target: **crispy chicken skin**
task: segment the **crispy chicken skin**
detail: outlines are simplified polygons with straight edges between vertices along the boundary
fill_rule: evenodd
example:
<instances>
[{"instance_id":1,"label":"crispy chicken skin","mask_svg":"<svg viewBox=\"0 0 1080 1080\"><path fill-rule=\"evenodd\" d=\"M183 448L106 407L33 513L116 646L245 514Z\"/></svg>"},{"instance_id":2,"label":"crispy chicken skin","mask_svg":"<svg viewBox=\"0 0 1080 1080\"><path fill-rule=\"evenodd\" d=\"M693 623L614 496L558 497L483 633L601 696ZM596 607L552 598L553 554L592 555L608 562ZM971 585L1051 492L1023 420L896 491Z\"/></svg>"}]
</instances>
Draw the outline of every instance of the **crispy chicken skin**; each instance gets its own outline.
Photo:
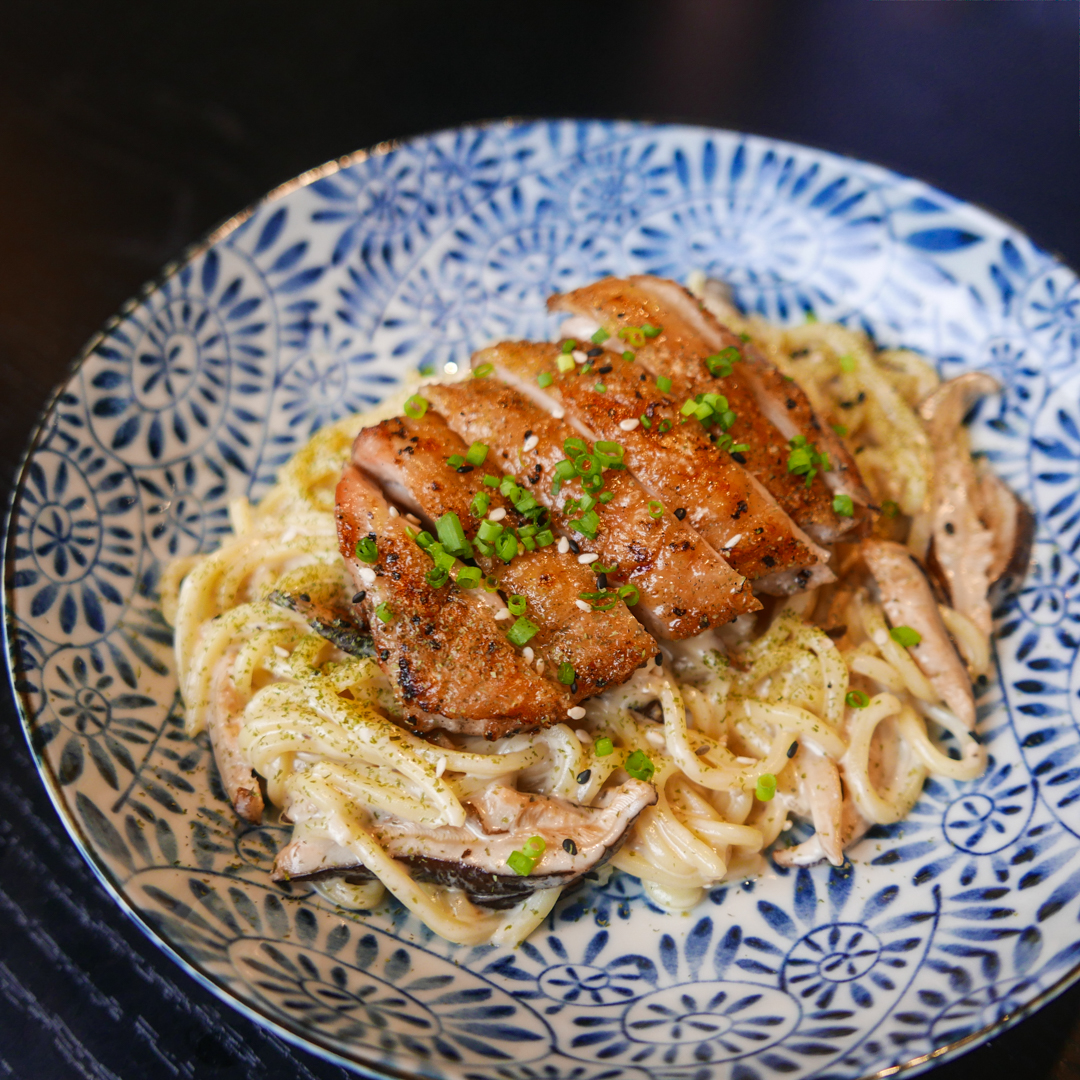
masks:
<instances>
[{"instance_id":1,"label":"crispy chicken skin","mask_svg":"<svg viewBox=\"0 0 1080 1080\"><path fill-rule=\"evenodd\" d=\"M482 590L462 590L452 583L434 589L423 579L433 563L408 535L405 519L392 515L383 494L355 467L347 466L336 490L336 513L340 551L362 596L358 603L372 630L376 657L390 680L404 717L417 728L439 727L456 733L481 734L494 738L563 720L569 700L562 688L540 676L508 640ZM377 562L366 564L356 557L357 543L368 536L377 544ZM380 618L376 609L388 604L388 622Z\"/></svg>"},{"instance_id":2,"label":"crispy chicken skin","mask_svg":"<svg viewBox=\"0 0 1080 1080\"><path fill-rule=\"evenodd\" d=\"M492 449L484 466L516 477L550 513L556 529L573 538L578 551L597 554L604 565L619 564L607 577L612 584L632 583L641 595L634 611L656 637L678 640L760 608L745 578L737 573L697 534L666 508L653 517L648 494L625 472L605 472L605 483L614 499L598 509L601 524L594 539L575 531L562 510L565 500L583 495L578 480L567 481L556 499L550 492L555 465L565 457L563 442L577 432L545 412L515 390L492 379L476 379L464 384L426 386L423 394L445 418L447 423L465 442L482 441ZM528 439L532 449L523 449Z\"/></svg>"},{"instance_id":3,"label":"crispy chicken skin","mask_svg":"<svg viewBox=\"0 0 1080 1080\"><path fill-rule=\"evenodd\" d=\"M719 323L695 298L675 283L648 276L625 279L610 278L549 300L550 309L569 312L598 322L613 336L604 344L621 354L630 345L618 335L621 329L649 324L663 331L635 349L635 360L652 374L670 377L679 403L697 393L712 392L724 395L737 418L729 431L735 443L750 447L740 455L750 473L765 487L796 523L818 542L831 543L848 533L859 535L869 523L868 498L854 462L830 426L815 415L802 389L771 366L755 349ZM803 478L787 471L788 440L800 434L829 454L834 471L816 476L808 488ZM713 374L705 362L706 358L733 347L739 356L729 375ZM850 517L837 514L833 506L834 491L852 495L855 511Z\"/></svg>"},{"instance_id":4,"label":"crispy chicken skin","mask_svg":"<svg viewBox=\"0 0 1080 1080\"><path fill-rule=\"evenodd\" d=\"M521 595L527 602L527 617L541 629L528 644L546 661L544 673L554 680L561 662L574 666L576 691L571 694L574 702L626 681L637 667L656 653L656 644L621 602L609 611L583 611L576 605L580 594L598 590L596 575L569 553L561 555L554 545L516 556L510 563L476 552L476 561L486 574L494 576L505 595ZM445 513L456 513L470 542L474 540L482 520L471 513L472 498L482 492L490 501L488 514L502 512L502 525L516 528L528 524L508 499L482 482L487 465L460 472L446 463L451 455L464 456L468 447L448 426L441 416L429 409L421 419L395 418L362 430L354 443L353 463L377 482L391 499L419 516L432 532L436 520Z\"/></svg>"},{"instance_id":5,"label":"crispy chicken skin","mask_svg":"<svg viewBox=\"0 0 1080 1080\"><path fill-rule=\"evenodd\" d=\"M684 519L741 574L753 581L784 571L805 569L827 561L828 553L816 547L744 468L713 445L705 428L695 418L684 424L675 395L659 390L654 379L635 366L616 358L589 371L579 366L563 373L556 367L560 351L557 345L523 342L505 342L475 354L474 364L492 363L497 374L529 396L563 408L587 438L618 442L625 448L625 465L646 491L669 508L684 510ZM553 381L542 390L536 379L546 371ZM630 430L623 430L622 423L640 421Z\"/></svg>"}]
</instances>

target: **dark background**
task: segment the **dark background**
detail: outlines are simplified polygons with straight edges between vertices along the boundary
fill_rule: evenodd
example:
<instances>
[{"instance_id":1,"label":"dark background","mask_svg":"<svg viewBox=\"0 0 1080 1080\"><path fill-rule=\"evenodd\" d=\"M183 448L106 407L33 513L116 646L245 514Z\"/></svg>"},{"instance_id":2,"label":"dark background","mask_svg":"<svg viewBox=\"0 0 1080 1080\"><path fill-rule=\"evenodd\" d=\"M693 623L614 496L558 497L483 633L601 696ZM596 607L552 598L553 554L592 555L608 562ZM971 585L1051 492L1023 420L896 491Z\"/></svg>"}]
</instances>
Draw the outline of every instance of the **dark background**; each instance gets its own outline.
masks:
<instances>
[{"instance_id":1,"label":"dark background","mask_svg":"<svg viewBox=\"0 0 1080 1080\"><path fill-rule=\"evenodd\" d=\"M681 0L469 3L408 0L331 2L0 0L0 484L6 491L39 407L86 339L120 304L190 242L273 186L320 162L386 139L508 114L679 119L779 136L877 161L996 210L1075 266L1080 265L1079 5L1071 0L1008 0L974 3L849 0ZM38 781L6 693L0 722L0 1076L26 1080L194 1077L209 1080L345 1077L344 1071L286 1046L210 996L155 949L110 901L67 839ZM938 1077L1080 1078L1080 989L1075 989L1014 1030L934 1074Z\"/></svg>"}]
</instances>

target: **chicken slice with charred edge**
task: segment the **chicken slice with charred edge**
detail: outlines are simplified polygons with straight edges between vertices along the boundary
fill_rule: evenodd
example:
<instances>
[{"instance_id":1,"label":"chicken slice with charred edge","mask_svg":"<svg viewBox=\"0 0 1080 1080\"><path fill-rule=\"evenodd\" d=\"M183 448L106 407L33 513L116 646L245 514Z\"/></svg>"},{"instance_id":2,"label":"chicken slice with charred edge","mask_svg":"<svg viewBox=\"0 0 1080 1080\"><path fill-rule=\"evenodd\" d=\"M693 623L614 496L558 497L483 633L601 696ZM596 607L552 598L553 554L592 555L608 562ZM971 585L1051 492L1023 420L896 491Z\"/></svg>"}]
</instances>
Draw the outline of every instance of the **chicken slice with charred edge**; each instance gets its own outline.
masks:
<instances>
[{"instance_id":1,"label":"chicken slice with charred edge","mask_svg":"<svg viewBox=\"0 0 1080 1080\"><path fill-rule=\"evenodd\" d=\"M761 607L745 578L735 572L700 536L673 515L672 508L659 508L626 472L608 471L603 480L612 500L593 509L597 525L583 529L581 519L564 512L567 499L580 499L585 493L578 478L566 480L557 496L551 489L556 465L565 458L564 442L577 434L512 388L491 379L473 379L469 384L427 385L423 393L464 441L488 444L490 468L516 477L538 502L547 507L557 530L573 538L572 551L596 554L602 565L617 567L608 573L609 584L632 584L640 595L633 611L657 638L682 639Z\"/></svg>"},{"instance_id":2,"label":"chicken slice with charred edge","mask_svg":"<svg viewBox=\"0 0 1080 1080\"><path fill-rule=\"evenodd\" d=\"M474 365L492 364L497 375L542 406L565 410L569 420L589 439L620 443L627 468L646 491L672 509L681 509L687 522L740 573L754 582L789 571L807 571L800 584L804 587L834 579L825 566L829 554L812 543L747 471L711 443L706 429L696 417L684 418L673 396L659 389L647 373L620 360L590 370L591 365L559 371L559 346L524 342L505 342L475 354Z\"/></svg>"},{"instance_id":3,"label":"chicken slice with charred edge","mask_svg":"<svg viewBox=\"0 0 1080 1080\"><path fill-rule=\"evenodd\" d=\"M569 702L566 692L537 673L509 641L495 615L502 601L490 599L481 589L465 590L450 582L434 588L424 579L435 564L410 536L404 518L392 515L383 494L355 467L347 466L336 490L336 511L340 551L357 585L359 606L371 629L377 660L390 680L404 716L416 727L498 737L562 720Z\"/></svg>"},{"instance_id":4,"label":"chicken slice with charred edge","mask_svg":"<svg viewBox=\"0 0 1080 1080\"><path fill-rule=\"evenodd\" d=\"M530 552L523 549L507 563L474 547L476 564L496 579L505 595L519 595L527 601L526 615L540 630L528 643L546 663L544 673L554 680L562 663L571 664L574 674L573 701L591 696L607 686L622 684L644 662L656 653L656 644L621 602L605 611L582 611L577 602L582 594L592 595L598 591L597 576L570 554L560 554L553 543ZM399 417L362 430L354 443L353 463L377 481L390 498L419 516L433 533L444 514L456 515L469 542L474 543L483 520L493 515L504 529L528 528L531 524L499 490L484 485L485 466L449 465L448 458L464 459L470 448L430 408L422 418ZM476 516L478 498L483 512Z\"/></svg>"},{"instance_id":5,"label":"chicken slice with charred edge","mask_svg":"<svg viewBox=\"0 0 1080 1080\"><path fill-rule=\"evenodd\" d=\"M870 500L851 456L829 425L816 416L801 388L777 371L753 348L721 324L700 302L676 283L647 275L624 279L610 278L549 300L551 309L570 312L586 320L583 330L598 322L610 336L603 345L620 355L633 344L635 359L654 375L669 377L680 402L703 392L724 395L735 418L727 430L733 444L747 446L738 457L800 527L820 543L831 543L849 533L861 534L870 520L865 504ZM789 471L790 440L800 436L828 455L832 470L819 472L807 485L805 475ZM834 494L846 494L852 498L851 514L837 513ZM661 332L647 338L640 331L644 325ZM572 321L563 326L567 335L576 332Z\"/></svg>"},{"instance_id":6,"label":"chicken slice with charred edge","mask_svg":"<svg viewBox=\"0 0 1080 1080\"><path fill-rule=\"evenodd\" d=\"M465 826L421 826L394 816L376 814L370 827L390 855L406 865L416 880L463 890L473 903L495 909L508 909L538 890L568 887L607 862L617 852L641 811L658 801L654 786L632 779L601 794L594 807L579 806L558 798L522 792L498 784L487 788L466 804L467 816ZM352 852L322 834L307 830L302 822L297 825L295 839L278 853L273 876L277 880L341 878L355 884L374 877ZM509 869L506 862L514 851L522 851L536 835L544 840L545 848L532 873L522 876Z\"/></svg>"}]
</instances>

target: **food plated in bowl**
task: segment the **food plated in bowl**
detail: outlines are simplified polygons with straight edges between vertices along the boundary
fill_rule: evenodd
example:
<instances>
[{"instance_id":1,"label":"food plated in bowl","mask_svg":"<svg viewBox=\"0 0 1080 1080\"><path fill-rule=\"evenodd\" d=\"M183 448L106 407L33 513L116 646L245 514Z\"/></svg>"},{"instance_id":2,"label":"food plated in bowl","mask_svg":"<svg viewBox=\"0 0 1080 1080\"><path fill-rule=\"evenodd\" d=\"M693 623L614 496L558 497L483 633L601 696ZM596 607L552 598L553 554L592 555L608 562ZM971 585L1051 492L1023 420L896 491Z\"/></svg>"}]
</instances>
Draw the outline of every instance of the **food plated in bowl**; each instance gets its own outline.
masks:
<instances>
[{"instance_id":1,"label":"food plated in bowl","mask_svg":"<svg viewBox=\"0 0 1080 1080\"><path fill-rule=\"evenodd\" d=\"M1015 232L981 212L883 170L777 142L693 129L561 124L500 125L430 137L327 168L236 221L103 332L44 420L24 471L9 534L9 638L18 689L48 786L72 834L118 897L201 979L281 1031L340 1059L385 1071L508 1076L694 1071L858 1075L933 1056L1023 1013L1073 976L1073 746L1070 465L1074 458L1072 274ZM884 348L911 347L933 361L940 378L987 370L1004 388L981 403L968 430L976 452L1037 517L1033 563L1021 587L997 601L994 665L974 696L985 770L978 779L931 778L906 820L873 827L841 867L773 865L745 884L694 885L705 898L674 918L627 872L590 880L554 906L522 947L451 945L390 900L366 915L321 899L310 880L273 881L275 857L294 837L269 815L257 826L236 815L213 767L207 736L185 736L170 629L161 612L165 567L216 548L230 535L229 503L240 535L290 475L285 463L321 429L328 442L295 459L332 489L356 431L346 419L397 393L401 404L418 392L449 425L448 410L409 379L415 371L457 393L473 352L506 341L553 342L550 392L558 389L561 319L547 314L546 297L637 274L683 280L696 268L730 284L741 317L721 316L782 368L773 335L812 336L838 321ZM858 402L838 418L867 486L893 467ZM610 756L666 757L646 739L668 716L647 702ZM818 413L834 412L827 395L867 359L845 344L829 380L798 379ZM815 546L827 541L820 499L784 512ZM924 399L919 367L898 355L894 390L907 403ZM793 661L811 613L776 626ZM898 473L915 488L919 448L906 438ZM313 612L274 607L303 635ZM797 821L780 845L795 851L812 835ZM783 806L784 768L773 800L749 799L758 813ZM605 492L627 484L632 470L602 470ZM593 617L631 618L625 597ZM678 648L661 642L665 672L675 677ZM331 611L323 627L362 647ZM682 505L650 494L673 524ZM445 746L447 786L460 780ZM390 999L408 994L408 1022ZM957 622L950 636L978 650ZM340 558L332 527L327 557ZM613 860L635 853L629 837ZM823 1012L845 1013L825 1030Z\"/></svg>"},{"instance_id":2,"label":"food plated in bowl","mask_svg":"<svg viewBox=\"0 0 1080 1080\"><path fill-rule=\"evenodd\" d=\"M974 780L988 760L975 732L973 681L989 669L990 592L1013 564L1025 564L1024 508L990 470L977 471L962 423L972 393L996 391L990 376L961 376L942 385L930 364L911 353L876 354L866 337L834 324L766 333L782 367L768 361L751 334L722 326L713 310L744 324L719 282L698 281L701 299L662 278L602 279L549 302L579 335L549 343L505 342L476 352L468 379L422 385L391 418L351 417L311 438L260 506L234 505L235 537L209 556L188 556L168 569L166 590L189 733L209 732L218 769L238 816L261 824L265 790L294 832L275 860L276 880L314 881L331 902L369 912L387 890L434 931L457 943L520 943L542 922L562 893L609 864L638 878L652 902L671 911L691 910L709 889L763 872L765 851L801 817L814 835L772 854L779 865L845 864L844 851L871 827L906 818L929 775ZM855 459L869 452L872 465L865 485ZM820 413L790 370L805 375Z\"/></svg>"}]
</instances>

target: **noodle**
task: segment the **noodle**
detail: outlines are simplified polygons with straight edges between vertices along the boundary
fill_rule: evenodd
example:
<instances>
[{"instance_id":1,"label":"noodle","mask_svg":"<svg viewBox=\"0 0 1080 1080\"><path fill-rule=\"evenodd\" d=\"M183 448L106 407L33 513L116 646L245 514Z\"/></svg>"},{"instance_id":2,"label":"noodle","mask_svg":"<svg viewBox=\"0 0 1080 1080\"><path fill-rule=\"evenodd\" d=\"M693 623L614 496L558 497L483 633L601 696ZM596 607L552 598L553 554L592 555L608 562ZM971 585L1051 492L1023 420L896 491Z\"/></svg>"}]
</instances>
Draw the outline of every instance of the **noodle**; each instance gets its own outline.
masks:
<instances>
[{"instance_id":1,"label":"noodle","mask_svg":"<svg viewBox=\"0 0 1080 1080\"><path fill-rule=\"evenodd\" d=\"M588 701L581 722L491 742L463 736L418 737L398 724L389 683L373 660L348 655L314 632L300 615L270 601L274 589L323 595L350 586L338 550L333 513L334 487L357 430L377 416L350 417L320 432L283 467L276 483L257 506L240 499L228 508L233 536L212 554L175 560L162 577L162 610L175 627L178 670L189 735L223 719L237 728L237 757L265 781L267 795L294 826L293 841L332 843L375 877L369 882L323 881L317 886L327 900L345 907L372 909L387 890L437 934L458 943L519 942L542 922L559 896L557 888L539 891L506 912L477 907L459 890L422 884L385 847L387 820L435 830L463 826L469 803L497 784L592 807L610 786L625 779L627 759L638 748L647 751L659 800L641 813L611 865L640 878L650 899L670 910L688 910L713 886L762 872L762 852L788 829L793 816L814 821L818 835L809 855L842 861L842 848L871 823L894 823L910 812L928 774L970 780L985 768L986 751L949 710L907 649L892 639L882 606L855 577L779 604L761 627L749 621L662 647L663 664L640 669L630 681ZM722 315L735 331L745 331L780 370L797 378L818 410L845 416L845 440L857 452L873 497L898 504L894 537L924 551L933 459L914 403L936 386L937 376L921 358L903 351L876 352L866 337L840 326L773 327L730 309ZM940 615L974 676L989 669L989 641L969 620L944 605ZM927 720L957 741L958 759L931 735ZM377 410L381 417L399 412L403 395ZM611 739L611 752L599 752L598 739ZM839 642L825 630L843 623Z\"/></svg>"}]
</instances>

